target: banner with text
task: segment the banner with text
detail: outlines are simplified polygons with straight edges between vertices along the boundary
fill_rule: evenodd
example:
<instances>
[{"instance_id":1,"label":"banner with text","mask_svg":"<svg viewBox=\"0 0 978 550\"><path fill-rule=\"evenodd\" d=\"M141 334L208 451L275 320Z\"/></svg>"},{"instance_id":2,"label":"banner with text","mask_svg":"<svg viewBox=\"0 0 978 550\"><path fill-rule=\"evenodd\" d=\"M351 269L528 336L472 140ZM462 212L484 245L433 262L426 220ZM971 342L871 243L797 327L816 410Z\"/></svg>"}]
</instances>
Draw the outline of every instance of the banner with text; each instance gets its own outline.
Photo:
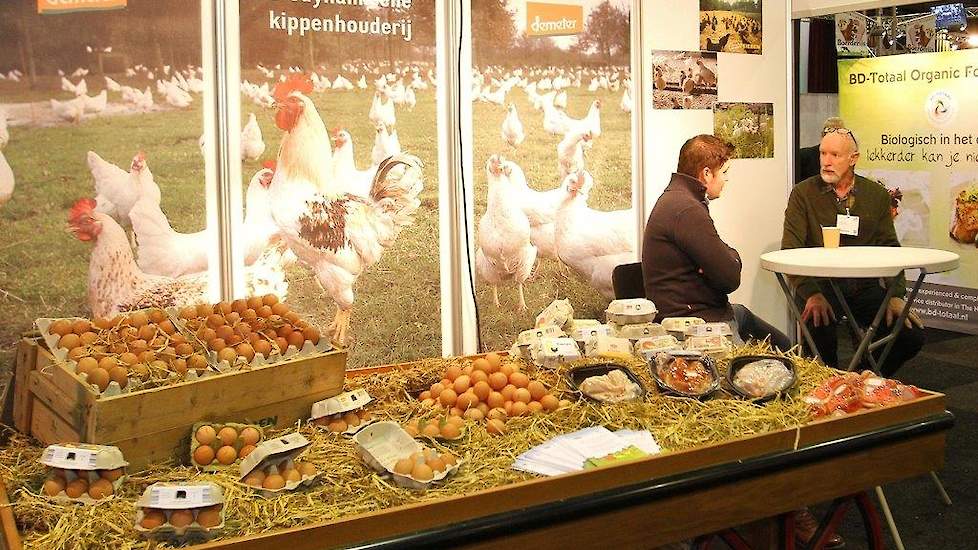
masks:
<instances>
[{"instance_id":1,"label":"banner with text","mask_svg":"<svg viewBox=\"0 0 978 550\"><path fill-rule=\"evenodd\" d=\"M96 11L122 9L127 6L127 0L37 0L37 10L39 14L58 14L87 11Z\"/></svg>"},{"instance_id":2,"label":"banner with text","mask_svg":"<svg viewBox=\"0 0 978 550\"><path fill-rule=\"evenodd\" d=\"M579 4L558 4L534 2L526 2L526 9L527 18L526 31L527 36L551 36L574 35L584 31L584 17L583 6Z\"/></svg>"},{"instance_id":3,"label":"banner with text","mask_svg":"<svg viewBox=\"0 0 978 550\"><path fill-rule=\"evenodd\" d=\"M978 235L978 133L973 123L978 113L973 91L978 83L978 49L839 61L840 114L858 137L861 154L857 168L859 174L881 182L891 191L893 219L902 245L945 249L961 255L960 269L947 273L928 276L914 307L930 326L978 334L978 251L975 240Z\"/></svg>"},{"instance_id":4,"label":"banner with text","mask_svg":"<svg viewBox=\"0 0 978 550\"><path fill-rule=\"evenodd\" d=\"M866 17L857 12L846 12L835 15L835 40L838 57L865 57L871 55L871 51L868 45L868 22Z\"/></svg>"}]
</instances>

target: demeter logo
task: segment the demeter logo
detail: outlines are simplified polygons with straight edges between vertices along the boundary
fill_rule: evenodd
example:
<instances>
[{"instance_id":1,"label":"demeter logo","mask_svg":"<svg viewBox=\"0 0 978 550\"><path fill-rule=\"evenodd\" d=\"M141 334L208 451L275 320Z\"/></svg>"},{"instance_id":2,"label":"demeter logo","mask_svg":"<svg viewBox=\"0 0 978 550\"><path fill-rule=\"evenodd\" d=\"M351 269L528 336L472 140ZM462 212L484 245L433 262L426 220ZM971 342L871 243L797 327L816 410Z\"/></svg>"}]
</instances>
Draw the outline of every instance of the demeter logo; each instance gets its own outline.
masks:
<instances>
[{"instance_id":1,"label":"demeter logo","mask_svg":"<svg viewBox=\"0 0 978 550\"><path fill-rule=\"evenodd\" d=\"M39 14L55 14L85 11L95 11L121 9L127 7L127 0L37 0L37 9Z\"/></svg>"},{"instance_id":2,"label":"demeter logo","mask_svg":"<svg viewBox=\"0 0 978 550\"><path fill-rule=\"evenodd\" d=\"M558 4L535 2L527 2L527 36L557 36L577 34L583 32L583 5Z\"/></svg>"},{"instance_id":3,"label":"demeter logo","mask_svg":"<svg viewBox=\"0 0 978 550\"><path fill-rule=\"evenodd\" d=\"M930 123L937 127L942 127L954 121L958 112L958 103L955 97L946 91L938 90L929 95L924 106L927 117Z\"/></svg>"}]
</instances>

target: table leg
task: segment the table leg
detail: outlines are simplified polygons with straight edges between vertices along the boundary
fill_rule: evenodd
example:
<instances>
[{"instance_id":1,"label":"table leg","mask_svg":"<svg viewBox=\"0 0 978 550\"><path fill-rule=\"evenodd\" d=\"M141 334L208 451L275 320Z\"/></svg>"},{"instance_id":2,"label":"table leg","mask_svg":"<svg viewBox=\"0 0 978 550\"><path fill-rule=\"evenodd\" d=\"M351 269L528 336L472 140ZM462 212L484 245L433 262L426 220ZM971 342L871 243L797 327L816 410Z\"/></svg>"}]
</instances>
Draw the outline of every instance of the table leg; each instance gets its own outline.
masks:
<instances>
[{"instance_id":1,"label":"table leg","mask_svg":"<svg viewBox=\"0 0 978 550\"><path fill-rule=\"evenodd\" d=\"M829 279L828 282L841 306L851 330L856 334L860 342L865 338L865 332L856 320L840 288L834 279ZM871 353L868 356L869 362L874 370L879 370L876 362Z\"/></svg>"},{"instance_id":2,"label":"table leg","mask_svg":"<svg viewBox=\"0 0 978 550\"><path fill-rule=\"evenodd\" d=\"M863 356L868 350L874 336L882 321L888 306L889 301L895 294L897 283L895 276L888 286L886 294L872 322L866 331L846 370L851 372L861 361ZM894 339L899 327L896 327L889 337L893 337ZM835 284L831 279L830 283Z\"/></svg>"},{"instance_id":3,"label":"table leg","mask_svg":"<svg viewBox=\"0 0 978 550\"><path fill-rule=\"evenodd\" d=\"M917 295L920 287L927 273L922 269L910 293L906 298L905 304L889 336L890 337L877 362L882 365L895 343L897 337L902 329ZM892 286L896 285L896 277L891 285ZM889 297L884 304L888 301Z\"/></svg>"},{"instance_id":4,"label":"table leg","mask_svg":"<svg viewBox=\"0 0 978 550\"><path fill-rule=\"evenodd\" d=\"M877 496L886 521L897 550L904 550L902 539L897 528L887 501L881 487L877 486L875 490Z\"/></svg>"},{"instance_id":5,"label":"table leg","mask_svg":"<svg viewBox=\"0 0 978 550\"><path fill-rule=\"evenodd\" d=\"M777 279L786 297L790 311L799 325L803 335L811 350L817 360L822 361L822 359L811 335L806 325L802 320L801 312L798 308L794 300L792 291L783 274L779 273L775 273Z\"/></svg>"}]
</instances>

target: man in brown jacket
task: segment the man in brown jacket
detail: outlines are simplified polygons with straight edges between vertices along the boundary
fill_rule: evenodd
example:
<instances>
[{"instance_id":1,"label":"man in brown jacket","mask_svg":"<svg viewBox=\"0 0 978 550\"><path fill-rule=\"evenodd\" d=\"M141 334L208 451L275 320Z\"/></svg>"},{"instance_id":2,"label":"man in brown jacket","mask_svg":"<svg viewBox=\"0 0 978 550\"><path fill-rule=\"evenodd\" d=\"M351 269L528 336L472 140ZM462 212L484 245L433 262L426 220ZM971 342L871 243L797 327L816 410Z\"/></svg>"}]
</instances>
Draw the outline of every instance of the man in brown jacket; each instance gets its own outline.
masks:
<instances>
[{"instance_id":1,"label":"man in brown jacket","mask_svg":"<svg viewBox=\"0 0 978 550\"><path fill-rule=\"evenodd\" d=\"M652 210L644 234L642 260L645 295L656 304L660 317L695 316L710 322L735 320L739 334L743 340L771 338L771 344L785 351L791 346L789 339L774 327L754 315L745 306L729 304L728 295L740 286L742 264L738 252L723 241L718 234L708 209L709 201L719 197L726 183L730 157L733 151L732 145L711 135L700 135L688 140L681 148L677 171Z\"/></svg>"}]
</instances>

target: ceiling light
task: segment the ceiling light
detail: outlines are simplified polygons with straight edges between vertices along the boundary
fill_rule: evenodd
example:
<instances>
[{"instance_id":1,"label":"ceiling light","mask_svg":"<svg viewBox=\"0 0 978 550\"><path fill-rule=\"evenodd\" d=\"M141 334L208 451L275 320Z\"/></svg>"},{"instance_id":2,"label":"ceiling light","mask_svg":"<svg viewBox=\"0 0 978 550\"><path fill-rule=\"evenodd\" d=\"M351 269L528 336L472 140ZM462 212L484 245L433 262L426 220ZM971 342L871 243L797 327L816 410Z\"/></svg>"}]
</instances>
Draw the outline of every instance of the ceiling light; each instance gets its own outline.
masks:
<instances>
[{"instance_id":1,"label":"ceiling light","mask_svg":"<svg viewBox=\"0 0 978 550\"><path fill-rule=\"evenodd\" d=\"M972 47L978 47L978 34L972 34L968 36L967 41L968 45Z\"/></svg>"}]
</instances>

